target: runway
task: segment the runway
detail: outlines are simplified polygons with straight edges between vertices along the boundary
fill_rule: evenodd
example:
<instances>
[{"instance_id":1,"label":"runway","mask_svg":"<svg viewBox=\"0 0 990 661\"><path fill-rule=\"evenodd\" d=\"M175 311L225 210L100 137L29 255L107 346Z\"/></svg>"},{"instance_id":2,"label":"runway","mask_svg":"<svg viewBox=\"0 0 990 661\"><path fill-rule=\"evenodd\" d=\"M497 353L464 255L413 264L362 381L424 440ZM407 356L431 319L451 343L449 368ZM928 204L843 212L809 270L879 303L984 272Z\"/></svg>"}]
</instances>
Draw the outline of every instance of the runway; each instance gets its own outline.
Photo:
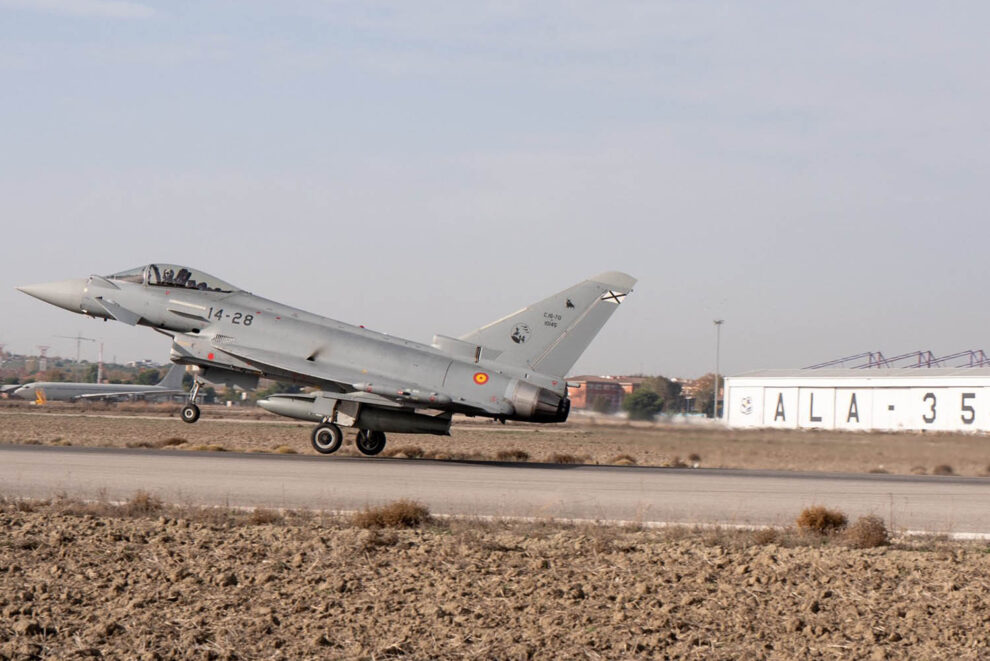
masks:
<instances>
[{"instance_id":1,"label":"runway","mask_svg":"<svg viewBox=\"0 0 990 661\"><path fill-rule=\"evenodd\" d=\"M844 511L851 519L870 513L881 517L896 531L990 535L990 478L804 473L703 469L685 469L413 460L9 445L0 445L0 496L46 498L59 494L85 499L126 500L142 488L174 504L305 509L343 511L408 497L425 503L435 515L556 518L585 520L756 526L791 524L803 507L819 504Z\"/></svg>"}]
</instances>

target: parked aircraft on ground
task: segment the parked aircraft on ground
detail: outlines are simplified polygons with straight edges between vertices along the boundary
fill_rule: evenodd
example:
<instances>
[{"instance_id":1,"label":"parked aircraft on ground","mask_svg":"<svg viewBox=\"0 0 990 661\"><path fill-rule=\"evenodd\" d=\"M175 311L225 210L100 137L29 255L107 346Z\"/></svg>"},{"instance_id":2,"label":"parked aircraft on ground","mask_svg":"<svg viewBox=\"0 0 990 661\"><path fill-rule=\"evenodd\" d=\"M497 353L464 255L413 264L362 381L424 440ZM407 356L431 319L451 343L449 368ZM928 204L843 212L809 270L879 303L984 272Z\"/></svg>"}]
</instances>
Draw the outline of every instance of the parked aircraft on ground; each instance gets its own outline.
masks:
<instances>
[{"instance_id":1,"label":"parked aircraft on ground","mask_svg":"<svg viewBox=\"0 0 990 661\"><path fill-rule=\"evenodd\" d=\"M312 314L251 294L205 273L181 266L158 263L114 274L19 287L24 293L71 311L133 325L145 325L172 337L171 361L201 368L180 417L191 424L200 417L194 400L202 383L255 388L260 376L317 387L317 392L272 396L257 403L274 413L318 423L312 434L313 447L326 455L339 449L343 438L340 426L357 427L356 447L366 455L376 455L385 447L386 432L448 434L453 412L498 419L553 423L567 420L569 405L565 375L635 284L635 278L619 272L605 272L461 337L435 336L432 345L417 343Z\"/></svg>"},{"instance_id":2,"label":"parked aircraft on ground","mask_svg":"<svg viewBox=\"0 0 990 661\"><path fill-rule=\"evenodd\" d=\"M152 385L120 384L105 384L78 382L33 382L17 387L9 396L35 401L38 405L50 401L68 401L129 398L169 395L183 393L182 379L186 369L182 366L174 363L159 384Z\"/></svg>"}]
</instances>

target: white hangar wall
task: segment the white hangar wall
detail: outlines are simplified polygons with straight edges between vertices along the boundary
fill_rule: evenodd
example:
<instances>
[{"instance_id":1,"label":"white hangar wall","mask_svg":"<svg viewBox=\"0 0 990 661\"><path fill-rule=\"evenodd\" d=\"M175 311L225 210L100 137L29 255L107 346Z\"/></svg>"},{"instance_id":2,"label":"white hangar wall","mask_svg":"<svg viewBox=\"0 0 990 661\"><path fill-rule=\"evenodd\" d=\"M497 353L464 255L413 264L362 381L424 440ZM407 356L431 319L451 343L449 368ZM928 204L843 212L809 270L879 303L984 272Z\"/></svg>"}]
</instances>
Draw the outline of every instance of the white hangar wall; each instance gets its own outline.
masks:
<instances>
[{"instance_id":1,"label":"white hangar wall","mask_svg":"<svg viewBox=\"0 0 990 661\"><path fill-rule=\"evenodd\" d=\"M725 378L723 416L727 426L738 428L796 428L867 431L874 430L990 431L990 369L986 368L932 369L880 369L766 370Z\"/></svg>"}]
</instances>

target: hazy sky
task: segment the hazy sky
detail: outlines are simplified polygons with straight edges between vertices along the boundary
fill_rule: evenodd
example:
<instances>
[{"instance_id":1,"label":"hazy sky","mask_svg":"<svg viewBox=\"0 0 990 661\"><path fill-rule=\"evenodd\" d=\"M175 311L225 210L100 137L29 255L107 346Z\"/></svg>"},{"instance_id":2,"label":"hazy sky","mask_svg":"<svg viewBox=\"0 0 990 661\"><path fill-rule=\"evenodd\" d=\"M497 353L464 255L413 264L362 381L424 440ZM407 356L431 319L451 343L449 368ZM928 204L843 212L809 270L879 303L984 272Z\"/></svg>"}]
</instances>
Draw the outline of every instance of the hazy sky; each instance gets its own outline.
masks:
<instances>
[{"instance_id":1,"label":"hazy sky","mask_svg":"<svg viewBox=\"0 0 990 661\"><path fill-rule=\"evenodd\" d=\"M625 270L640 280L574 372L700 375L714 368L714 318L723 318L722 367L729 373L768 367L796 367L866 350L990 350L987 275L990 120L990 6L983 2L796 3L792 2L134 2L111 0L0 0L0 341L19 354L49 343L59 355L74 355L76 344L53 336L80 333L106 341L108 358L167 360L168 339L151 331L74 316L18 293L15 285L118 271L155 260L189 264L262 295L342 320L427 342L435 332L459 335L602 270Z\"/></svg>"}]
</instances>

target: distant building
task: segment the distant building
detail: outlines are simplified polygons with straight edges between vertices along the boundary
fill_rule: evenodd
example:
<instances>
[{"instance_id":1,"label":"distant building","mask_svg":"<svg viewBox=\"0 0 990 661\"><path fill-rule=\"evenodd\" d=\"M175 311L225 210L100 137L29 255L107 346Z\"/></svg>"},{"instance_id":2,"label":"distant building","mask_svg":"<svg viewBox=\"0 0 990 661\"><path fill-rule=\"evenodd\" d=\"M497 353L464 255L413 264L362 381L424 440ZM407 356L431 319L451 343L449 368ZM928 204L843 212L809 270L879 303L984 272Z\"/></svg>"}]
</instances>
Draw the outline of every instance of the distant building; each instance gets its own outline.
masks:
<instances>
[{"instance_id":1,"label":"distant building","mask_svg":"<svg viewBox=\"0 0 990 661\"><path fill-rule=\"evenodd\" d=\"M625 396L635 391L646 381L646 377L628 376L605 376L582 375L567 378L568 390L572 409L589 410L594 410L602 412L615 412L620 410Z\"/></svg>"}]
</instances>

